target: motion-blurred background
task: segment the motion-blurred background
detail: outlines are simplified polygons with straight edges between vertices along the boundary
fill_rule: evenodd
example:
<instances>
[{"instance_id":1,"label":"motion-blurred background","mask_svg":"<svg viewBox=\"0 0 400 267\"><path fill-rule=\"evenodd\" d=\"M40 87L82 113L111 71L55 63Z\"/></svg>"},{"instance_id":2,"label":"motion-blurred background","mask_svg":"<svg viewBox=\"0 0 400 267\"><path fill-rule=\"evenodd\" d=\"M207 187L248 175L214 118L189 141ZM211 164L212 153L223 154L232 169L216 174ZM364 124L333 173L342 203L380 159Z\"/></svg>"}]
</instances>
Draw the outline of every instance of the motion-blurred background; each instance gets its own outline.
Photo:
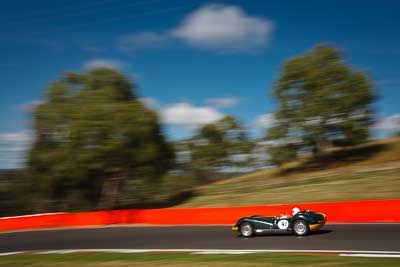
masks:
<instances>
[{"instance_id":1,"label":"motion-blurred background","mask_svg":"<svg viewBox=\"0 0 400 267\"><path fill-rule=\"evenodd\" d=\"M17 1L3 1L0 11L1 96L0 121L0 216L62 211L78 211L162 207L211 207L367 199L400 199L400 124L400 71L399 2L395 1L176 1L129 1L115 0L93 1Z\"/></svg>"}]
</instances>

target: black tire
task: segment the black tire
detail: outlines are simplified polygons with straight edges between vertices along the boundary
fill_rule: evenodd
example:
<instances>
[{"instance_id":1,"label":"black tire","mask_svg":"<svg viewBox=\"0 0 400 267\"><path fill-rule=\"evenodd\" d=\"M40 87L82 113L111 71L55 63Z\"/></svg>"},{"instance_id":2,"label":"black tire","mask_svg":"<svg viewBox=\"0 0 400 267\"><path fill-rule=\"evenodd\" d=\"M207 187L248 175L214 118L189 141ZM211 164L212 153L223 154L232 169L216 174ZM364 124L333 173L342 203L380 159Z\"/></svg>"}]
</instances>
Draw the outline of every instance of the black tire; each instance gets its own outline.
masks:
<instances>
[{"instance_id":1,"label":"black tire","mask_svg":"<svg viewBox=\"0 0 400 267\"><path fill-rule=\"evenodd\" d=\"M251 223L247 222L244 222L240 224L239 230L242 237L248 238L254 236L255 230L254 231L254 227Z\"/></svg>"},{"instance_id":2,"label":"black tire","mask_svg":"<svg viewBox=\"0 0 400 267\"><path fill-rule=\"evenodd\" d=\"M303 220L297 220L293 223L292 228L292 230L295 235L300 236L304 236L308 234L310 230L307 222Z\"/></svg>"}]
</instances>

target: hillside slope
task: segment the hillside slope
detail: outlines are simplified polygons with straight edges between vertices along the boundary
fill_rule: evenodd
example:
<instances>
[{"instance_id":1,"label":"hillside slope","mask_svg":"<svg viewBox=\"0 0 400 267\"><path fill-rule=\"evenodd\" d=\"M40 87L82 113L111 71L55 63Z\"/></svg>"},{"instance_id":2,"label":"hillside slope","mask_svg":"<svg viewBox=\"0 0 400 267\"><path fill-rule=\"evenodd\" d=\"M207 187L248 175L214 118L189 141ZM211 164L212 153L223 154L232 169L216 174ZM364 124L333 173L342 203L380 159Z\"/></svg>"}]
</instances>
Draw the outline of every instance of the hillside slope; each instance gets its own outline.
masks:
<instances>
[{"instance_id":1,"label":"hillside slope","mask_svg":"<svg viewBox=\"0 0 400 267\"><path fill-rule=\"evenodd\" d=\"M400 199L400 137L391 139L379 140L354 148L337 150L313 160L304 160L295 166L288 167L283 170L274 169L264 170L225 180L199 187L195 190L194 197L177 206L180 207L214 207L275 204L284 203L313 202L375 199Z\"/></svg>"}]
</instances>

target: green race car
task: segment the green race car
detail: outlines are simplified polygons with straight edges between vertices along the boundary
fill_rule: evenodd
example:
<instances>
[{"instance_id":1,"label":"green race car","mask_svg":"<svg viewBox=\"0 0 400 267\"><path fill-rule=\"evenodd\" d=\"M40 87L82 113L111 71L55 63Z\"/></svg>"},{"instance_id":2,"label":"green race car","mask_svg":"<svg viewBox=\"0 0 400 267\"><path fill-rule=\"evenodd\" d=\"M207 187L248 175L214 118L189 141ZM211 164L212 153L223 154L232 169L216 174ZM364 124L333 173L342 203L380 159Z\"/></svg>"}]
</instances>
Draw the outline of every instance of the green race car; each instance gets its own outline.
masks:
<instances>
[{"instance_id":1,"label":"green race car","mask_svg":"<svg viewBox=\"0 0 400 267\"><path fill-rule=\"evenodd\" d=\"M326 222L327 218L326 214L305 210L300 211L300 208L292 208L292 216L285 215L275 216L268 216L254 215L250 217L246 217L240 218L232 228L233 231L240 232L241 236L246 237L251 237L257 234L276 232L291 232L298 236L304 236L311 232L319 230Z\"/></svg>"}]
</instances>

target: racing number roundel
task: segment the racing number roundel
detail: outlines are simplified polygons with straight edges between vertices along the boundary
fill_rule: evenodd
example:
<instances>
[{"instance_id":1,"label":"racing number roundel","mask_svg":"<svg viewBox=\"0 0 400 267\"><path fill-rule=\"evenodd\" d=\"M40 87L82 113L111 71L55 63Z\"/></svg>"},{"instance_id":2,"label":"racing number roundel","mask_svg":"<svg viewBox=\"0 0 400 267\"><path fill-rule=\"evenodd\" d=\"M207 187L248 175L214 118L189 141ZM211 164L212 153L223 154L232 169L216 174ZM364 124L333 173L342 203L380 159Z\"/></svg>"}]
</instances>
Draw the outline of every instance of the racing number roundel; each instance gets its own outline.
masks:
<instances>
[{"instance_id":1,"label":"racing number roundel","mask_svg":"<svg viewBox=\"0 0 400 267\"><path fill-rule=\"evenodd\" d=\"M281 229L287 229L289 225L289 224L288 220L280 220L277 224L280 230Z\"/></svg>"}]
</instances>

